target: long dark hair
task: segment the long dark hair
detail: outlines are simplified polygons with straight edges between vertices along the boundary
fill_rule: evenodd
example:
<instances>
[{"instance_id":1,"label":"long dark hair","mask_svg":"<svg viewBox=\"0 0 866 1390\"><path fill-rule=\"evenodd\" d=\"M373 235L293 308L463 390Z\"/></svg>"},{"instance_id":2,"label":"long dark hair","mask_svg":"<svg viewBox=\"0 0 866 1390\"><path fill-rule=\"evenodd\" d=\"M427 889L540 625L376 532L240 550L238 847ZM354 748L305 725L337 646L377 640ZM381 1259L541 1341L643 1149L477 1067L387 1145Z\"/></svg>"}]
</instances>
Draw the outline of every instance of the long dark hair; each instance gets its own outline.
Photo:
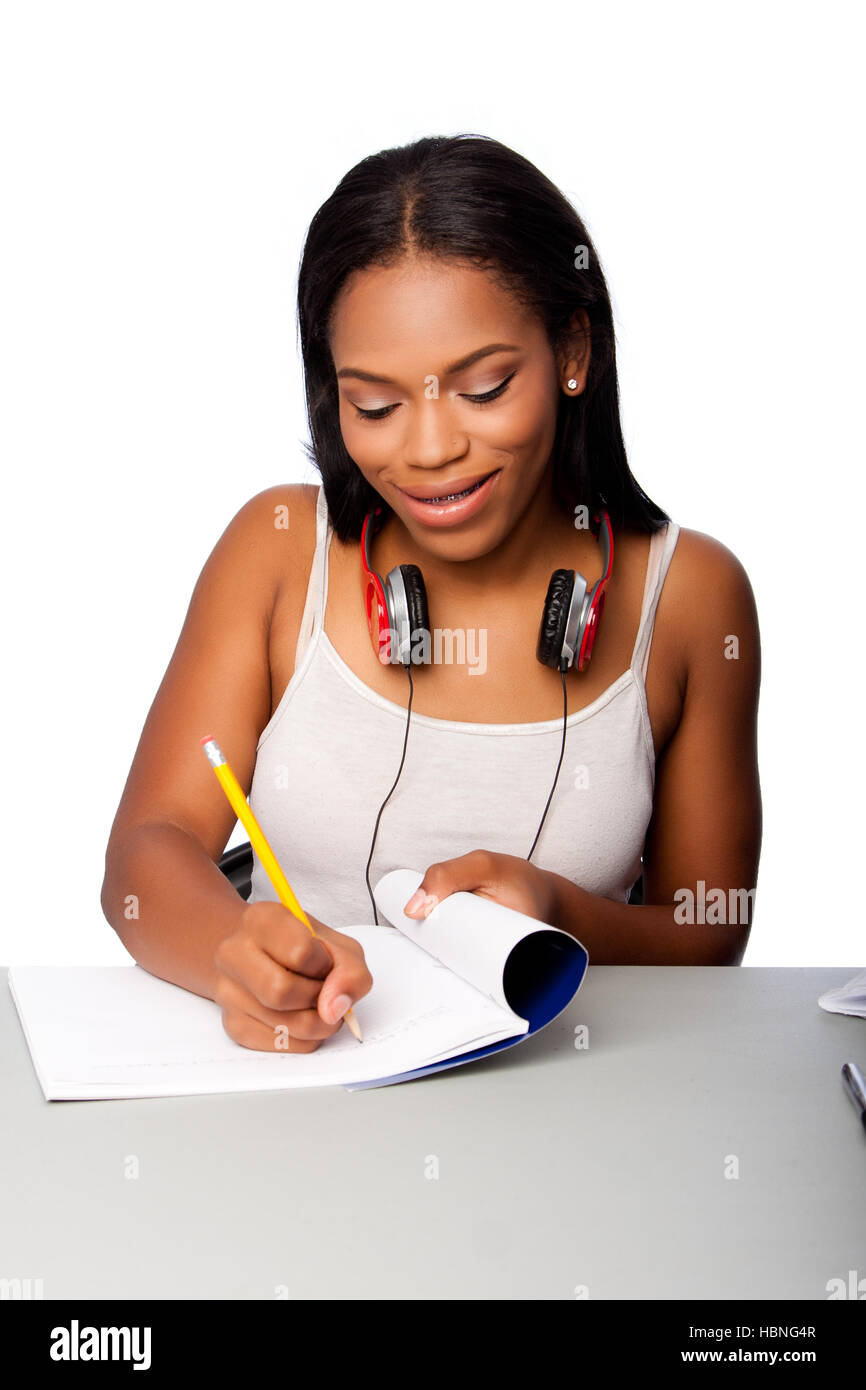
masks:
<instances>
[{"instance_id":1,"label":"long dark hair","mask_svg":"<svg viewBox=\"0 0 866 1390\"><path fill-rule=\"evenodd\" d=\"M575 397L560 396L553 453L555 489L569 515L577 504L608 510L613 526L651 532L670 518L639 487L628 466L620 419L612 308L600 263L584 224L565 196L530 161L497 141L480 135L424 138L368 156L349 171L316 213L308 230L299 270L298 315L311 443L304 448L321 475L331 521L341 541L359 540L365 513L386 501L372 488L346 450L340 429L337 379L329 343L330 322L337 294L350 274L374 264L387 267L411 252L449 258L489 271L543 322L554 352L564 342L574 311L582 308L589 317L591 356L585 391Z\"/></svg>"}]
</instances>

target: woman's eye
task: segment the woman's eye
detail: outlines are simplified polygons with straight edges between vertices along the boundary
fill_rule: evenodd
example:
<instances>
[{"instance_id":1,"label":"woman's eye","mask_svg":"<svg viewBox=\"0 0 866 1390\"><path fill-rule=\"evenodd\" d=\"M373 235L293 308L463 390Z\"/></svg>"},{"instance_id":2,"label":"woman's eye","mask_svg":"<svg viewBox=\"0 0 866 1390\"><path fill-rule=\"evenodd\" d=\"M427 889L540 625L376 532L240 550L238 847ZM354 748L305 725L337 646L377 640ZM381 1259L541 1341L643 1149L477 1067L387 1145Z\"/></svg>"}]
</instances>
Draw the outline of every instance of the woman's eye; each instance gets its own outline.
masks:
<instances>
[{"instance_id":1,"label":"woman's eye","mask_svg":"<svg viewBox=\"0 0 866 1390\"><path fill-rule=\"evenodd\" d=\"M365 410L359 407L355 406L357 413L360 418L373 420L387 418L388 414L396 408L393 406L387 406L371 410Z\"/></svg>"},{"instance_id":2,"label":"woman's eye","mask_svg":"<svg viewBox=\"0 0 866 1390\"><path fill-rule=\"evenodd\" d=\"M471 395L465 395L464 398L475 404L482 406L497 399L504 393L516 372L512 372L506 379L497 386L486 393ZM379 420L387 418L397 407L393 405L370 410L366 410L356 406L354 407L359 418L369 420Z\"/></svg>"},{"instance_id":3,"label":"woman's eye","mask_svg":"<svg viewBox=\"0 0 866 1390\"><path fill-rule=\"evenodd\" d=\"M465 398L476 404L483 405L496 399L504 393L516 372L512 372L506 379L497 386L484 394L466 396Z\"/></svg>"}]
</instances>

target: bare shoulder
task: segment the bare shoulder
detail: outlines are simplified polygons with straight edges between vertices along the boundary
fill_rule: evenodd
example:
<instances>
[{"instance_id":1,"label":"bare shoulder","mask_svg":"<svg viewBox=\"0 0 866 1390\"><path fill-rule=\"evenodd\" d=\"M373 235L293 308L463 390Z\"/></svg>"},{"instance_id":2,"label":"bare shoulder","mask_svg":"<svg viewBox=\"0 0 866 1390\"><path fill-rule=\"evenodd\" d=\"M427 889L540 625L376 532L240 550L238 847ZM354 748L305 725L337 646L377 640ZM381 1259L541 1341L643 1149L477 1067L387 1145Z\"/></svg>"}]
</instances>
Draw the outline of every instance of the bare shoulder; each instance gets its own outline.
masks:
<instances>
[{"instance_id":1,"label":"bare shoulder","mask_svg":"<svg viewBox=\"0 0 866 1390\"><path fill-rule=\"evenodd\" d=\"M249 529L251 539L258 539L260 544L268 544L272 537L281 538L294 534L294 539L302 543L311 521L315 523L316 506L318 490L316 484L280 484L263 490L252 497L240 510L237 515Z\"/></svg>"},{"instance_id":2,"label":"bare shoulder","mask_svg":"<svg viewBox=\"0 0 866 1390\"><path fill-rule=\"evenodd\" d=\"M279 596L297 583L305 586L315 546L316 530L316 508L318 489L316 484L281 484L260 491L242 506L230 525L238 531L239 543L267 587L267 597L271 614Z\"/></svg>"},{"instance_id":3,"label":"bare shoulder","mask_svg":"<svg viewBox=\"0 0 866 1390\"><path fill-rule=\"evenodd\" d=\"M738 648L742 645L757 656L759 638L757 612L752 586L743 564L731 550L716 538L696 530L681 527L659 603L660 616L664 605L666 625L681 634L688 666L703 652L716 653L721 644L736 636Z\"/></svg>"},{"instance_id":4,"label":"bare shoulder","mask_svg":"<svg viewBox=\"0 0 866 1390\"><path fill-rule=\"evenodd\" d=\"M736 602L754 605L753 591L746 570L736 555L725 545L714 537L695 530L681 528L671 561L665 587L669 586L681 601L691 594L693 607L698 599L701 606Z\"/></svg>"}]
</instances>

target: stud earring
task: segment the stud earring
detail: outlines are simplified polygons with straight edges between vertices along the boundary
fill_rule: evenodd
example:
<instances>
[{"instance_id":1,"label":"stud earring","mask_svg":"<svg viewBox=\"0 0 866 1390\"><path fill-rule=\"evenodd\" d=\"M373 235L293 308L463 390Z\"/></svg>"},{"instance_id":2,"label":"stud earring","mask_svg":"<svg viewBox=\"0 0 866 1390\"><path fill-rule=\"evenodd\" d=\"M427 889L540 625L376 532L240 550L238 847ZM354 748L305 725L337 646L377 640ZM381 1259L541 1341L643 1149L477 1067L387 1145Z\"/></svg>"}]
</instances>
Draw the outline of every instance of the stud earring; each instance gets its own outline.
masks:
<instances>
[{"instance_id":1,"label":"stud earring","mask_svg":"<svg viewBox=\"0 0 866 1390\"><path fill-rule=\"evenodd\" d=\"M568 380L567 385L569 389L573 390L577 388L578 383L576 379L572 377Z\"/></svg>"}]
</instances>

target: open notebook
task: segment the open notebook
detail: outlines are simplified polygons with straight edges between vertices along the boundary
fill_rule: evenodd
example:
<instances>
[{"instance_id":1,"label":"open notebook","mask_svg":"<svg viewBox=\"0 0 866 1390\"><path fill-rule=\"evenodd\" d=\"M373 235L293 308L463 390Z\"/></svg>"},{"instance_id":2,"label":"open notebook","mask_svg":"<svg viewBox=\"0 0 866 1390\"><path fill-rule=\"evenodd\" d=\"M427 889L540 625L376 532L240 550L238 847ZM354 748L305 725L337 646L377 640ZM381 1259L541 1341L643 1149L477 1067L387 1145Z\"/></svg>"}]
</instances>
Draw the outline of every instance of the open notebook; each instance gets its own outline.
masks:
<instances>
[{"instance_id":1,"label":"open notebook","mask_svg":"<svg viewBox=\"0 0 866 1390\"><path fill-rule=\"evenodd\" d=\"M365 1041L359 1043L345 1025L311 1054L267 1053L237 1045L224 1030L219 1004L155 977L137 965L108 967L12 966L8 981L43 1092L47 1100L149 1097L339 1085L354 1089L391 1084L478 1059L520 1041L548 1024L569 1004L582 982L588 961L587 950L569 934L473 893L458 892L445 899L425 921L407 918L401 909L422 880L423 873L400 869L384 874L373 891L379 911L392 926L361 926L345 930L362 944L374 983L370 993L353 1006Z\"/></svg>"}]
</instances>

